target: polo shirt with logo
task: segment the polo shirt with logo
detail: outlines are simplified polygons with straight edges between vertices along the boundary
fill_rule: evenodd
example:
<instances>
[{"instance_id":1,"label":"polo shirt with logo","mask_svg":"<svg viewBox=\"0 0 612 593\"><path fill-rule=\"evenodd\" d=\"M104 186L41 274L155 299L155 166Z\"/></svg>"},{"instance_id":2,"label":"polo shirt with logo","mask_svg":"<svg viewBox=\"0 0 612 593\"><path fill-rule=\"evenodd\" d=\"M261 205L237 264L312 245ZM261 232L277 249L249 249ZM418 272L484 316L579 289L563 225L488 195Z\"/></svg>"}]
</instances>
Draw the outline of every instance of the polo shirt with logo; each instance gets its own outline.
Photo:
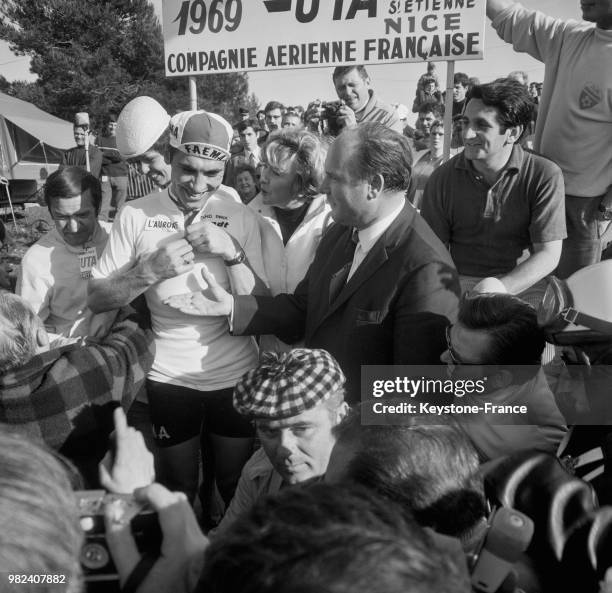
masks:
<instances>
[{"instance_id":1,"label":"polo shirt with logo","mask_svg":"<svg viewBox=\"0 0 612 593\"><path fill-rule=\"evenodd\" d=\"M433 172L425 187L421 209L422 216L449 250L460 275L483 277L503 275L515 268L524 251L536 243L566 239L566 232L563 177L560 168L550 160L526 151L515 144L509 160L496 183L491 187L462 152Z\"/></svg>"}]
</instances>

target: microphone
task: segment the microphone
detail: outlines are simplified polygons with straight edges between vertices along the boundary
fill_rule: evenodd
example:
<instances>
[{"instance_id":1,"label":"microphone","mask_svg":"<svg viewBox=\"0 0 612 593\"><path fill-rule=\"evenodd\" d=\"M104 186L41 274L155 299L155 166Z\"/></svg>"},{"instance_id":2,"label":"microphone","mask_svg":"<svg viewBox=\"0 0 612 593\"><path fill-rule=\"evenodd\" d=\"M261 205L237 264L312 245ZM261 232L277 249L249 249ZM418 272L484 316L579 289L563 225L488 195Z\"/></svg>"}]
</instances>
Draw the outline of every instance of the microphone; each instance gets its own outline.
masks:
<instances>
[{"instance_id":1,"label":"microphone","mask_svg":"<svg viewBox=\"0 0 612 593\"><path fill-rule=\"evenodd\" d=\"M472 572L472 587L478 591L485 593L494 593L502 584L510 572L513 566L530 544L534 530L534 525L532 520L522 513L512 509L501 507L495 511L489 522L489 526Z\"/></svg>"}]
</instances>

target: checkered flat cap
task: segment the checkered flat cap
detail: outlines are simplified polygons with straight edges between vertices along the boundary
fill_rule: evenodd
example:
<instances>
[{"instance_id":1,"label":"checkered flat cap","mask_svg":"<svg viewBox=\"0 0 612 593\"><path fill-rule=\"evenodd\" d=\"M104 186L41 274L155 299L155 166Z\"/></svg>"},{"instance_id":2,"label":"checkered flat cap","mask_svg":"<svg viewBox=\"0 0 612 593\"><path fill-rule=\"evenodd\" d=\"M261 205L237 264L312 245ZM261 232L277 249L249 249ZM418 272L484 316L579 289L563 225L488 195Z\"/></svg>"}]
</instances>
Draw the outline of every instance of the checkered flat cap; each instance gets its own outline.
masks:
<instances>
[{"instance_id":1,"label":"checkered flat cap","mask_svg":"<svg viewBox=\"0 0 612 593\"><path fill-rule=\"evenodd\" d=\"M325 400L342 388L346 379L336 360L326 350L299 348L286 353L265 352L258 366L242 376L234 388L233 403L236 410L242 415L255 418L280 419L294 416L314 407L320 402Z\"/></svg>"}]
</instances>

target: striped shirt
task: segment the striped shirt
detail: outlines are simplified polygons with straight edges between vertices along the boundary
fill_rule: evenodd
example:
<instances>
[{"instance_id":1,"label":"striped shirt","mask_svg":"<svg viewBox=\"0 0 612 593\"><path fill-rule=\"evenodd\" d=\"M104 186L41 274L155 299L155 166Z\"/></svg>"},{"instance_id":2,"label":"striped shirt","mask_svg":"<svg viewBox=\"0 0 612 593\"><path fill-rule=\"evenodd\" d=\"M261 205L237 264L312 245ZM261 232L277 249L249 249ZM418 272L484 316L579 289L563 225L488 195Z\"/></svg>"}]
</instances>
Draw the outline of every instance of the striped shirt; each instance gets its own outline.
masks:
<instances>
[{"instance_id":1,"label":"striped shirt","mask_svg":"<svg viewBox=\"0 0 612 593\"><path fill-rule=\"evenodd\" d=\"M392 107L377 99L374 91L369 90L370 97L364 108L354 113L357 123L368 122L378 122L388 127L401 134L403 131L403 127L399 119L397 112Z\"/></svg>"}]
</instances>

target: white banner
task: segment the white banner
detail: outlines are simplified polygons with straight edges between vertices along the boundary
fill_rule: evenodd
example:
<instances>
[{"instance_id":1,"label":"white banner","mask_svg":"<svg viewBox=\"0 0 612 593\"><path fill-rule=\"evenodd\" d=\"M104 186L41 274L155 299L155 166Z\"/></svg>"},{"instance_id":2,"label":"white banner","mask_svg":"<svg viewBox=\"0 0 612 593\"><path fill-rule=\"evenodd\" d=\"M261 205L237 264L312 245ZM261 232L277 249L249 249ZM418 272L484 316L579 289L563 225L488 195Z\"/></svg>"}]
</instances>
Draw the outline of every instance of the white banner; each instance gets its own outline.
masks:
<instances>
[{"instance_id":1,"label":"white banner","mask_svg":"<svg viewBox=\"0 0 612 593\"><path fill-rule=\"evenodd\" d=\"M486 0L163 0L163 24L166 76L179 76L238 71L288 69L358 64L382 64L386 63L483 59Z\"/></svg>"}]
</instances>

